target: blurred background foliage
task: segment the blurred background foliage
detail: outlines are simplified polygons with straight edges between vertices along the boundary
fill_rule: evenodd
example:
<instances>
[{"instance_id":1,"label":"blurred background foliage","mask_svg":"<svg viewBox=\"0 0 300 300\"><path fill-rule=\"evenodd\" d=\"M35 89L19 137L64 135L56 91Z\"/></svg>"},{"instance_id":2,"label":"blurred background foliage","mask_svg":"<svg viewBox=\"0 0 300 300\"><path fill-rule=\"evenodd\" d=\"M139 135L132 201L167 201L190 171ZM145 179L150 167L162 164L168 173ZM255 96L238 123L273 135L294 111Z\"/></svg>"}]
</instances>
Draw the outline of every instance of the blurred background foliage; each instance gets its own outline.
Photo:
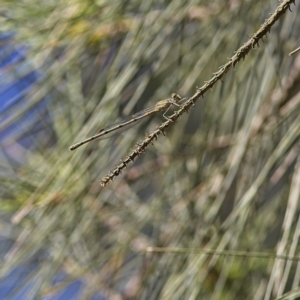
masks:
<instances>
[{"instance_id":1,"label":"blurred background foliage","mask_svg":"<svg viewBox=\"0 0 300 300\"><path fill-rule=\"evenodd\" d=\"M92 142L71 153L68 147L109 124L151 105L175 92L186 98L194 94L196 86L201 86L253 34L276 7L279 2L258 0L202 1L157 0L147 1L75 1L2 0L0 10L1 33L11 33L9 38L2 40L2 46L21 45L27 57L1 69L1 93L16 80L26 77L34 70L37 79L15 97L1 98L1 185L1 264L0 275L3 281L14 269L23 268L23 274L3 299L12 299L25 288L28 299L55 299L66 286L77 280L83 283L73 299L89 299L97 293L107 299L287 299L280 296L291 291L294 296L299 294L300 263L286 260L205 255L200 252L144 254L146 247L175 247L199 249L242 250L297 256L300 225L299 209L300 167L299 153L300 117L300 56L289 57L288 53L299 46L299 6L295 6L273 26L271 32L257 50L253 51L190 111L123 173L105 188L100 187L99 180L133 148L136 143L163 121L162 115L153 116L127 132L106 140Z\"/></svg>"}]
</instances>

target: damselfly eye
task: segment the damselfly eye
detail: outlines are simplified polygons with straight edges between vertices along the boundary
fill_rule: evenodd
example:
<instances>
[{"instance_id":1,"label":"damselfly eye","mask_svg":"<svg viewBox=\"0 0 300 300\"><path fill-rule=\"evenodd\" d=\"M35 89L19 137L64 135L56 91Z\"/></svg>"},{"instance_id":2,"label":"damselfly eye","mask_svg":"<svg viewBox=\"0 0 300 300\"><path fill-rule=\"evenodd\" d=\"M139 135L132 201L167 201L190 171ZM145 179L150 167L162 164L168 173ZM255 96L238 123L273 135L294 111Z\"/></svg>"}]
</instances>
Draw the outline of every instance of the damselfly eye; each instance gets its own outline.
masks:
<instances>
[{"instance_id":1,"label":"damselfly eye","mask_svg":"<svg viewBox=\"0 0 300 300\"><path fill-rule=\"evenodd\" d=\"M176 101L182 100L181 99L181 98L178 94L174 93L172 93L171 97Z\"/></svg>"}]
</instances>

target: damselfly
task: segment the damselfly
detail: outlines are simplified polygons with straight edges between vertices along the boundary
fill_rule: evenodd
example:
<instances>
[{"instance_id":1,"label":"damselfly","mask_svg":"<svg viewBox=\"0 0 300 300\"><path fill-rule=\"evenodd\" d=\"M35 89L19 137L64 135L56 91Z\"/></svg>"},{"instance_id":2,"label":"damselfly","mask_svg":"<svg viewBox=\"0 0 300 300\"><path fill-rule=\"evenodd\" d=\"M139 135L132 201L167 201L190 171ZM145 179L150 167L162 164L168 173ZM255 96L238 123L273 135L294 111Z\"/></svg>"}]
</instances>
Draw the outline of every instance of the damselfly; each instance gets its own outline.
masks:
<instances>
[{"instance_id":1,"label":"damselfly","mask_svg":"<svg viewBox=\"0 0 300 300\"><path fill-rule=\"evenodd\" d=\"M173 105L180 107L179 103L182 98L177 94L173 93L171 98L165 99L158 102L152 107L147 108L135 114L128 118L114 124L108 126L100 130L94 135L69 147L70 150L74 150L84 144L96 139L105 139L110 137L115 134L126 130L137 123L137 122L146 117L161 111L167 111ZM169 119L165 115L164 113L164 118Z\"/></svg>"}]
</instances>

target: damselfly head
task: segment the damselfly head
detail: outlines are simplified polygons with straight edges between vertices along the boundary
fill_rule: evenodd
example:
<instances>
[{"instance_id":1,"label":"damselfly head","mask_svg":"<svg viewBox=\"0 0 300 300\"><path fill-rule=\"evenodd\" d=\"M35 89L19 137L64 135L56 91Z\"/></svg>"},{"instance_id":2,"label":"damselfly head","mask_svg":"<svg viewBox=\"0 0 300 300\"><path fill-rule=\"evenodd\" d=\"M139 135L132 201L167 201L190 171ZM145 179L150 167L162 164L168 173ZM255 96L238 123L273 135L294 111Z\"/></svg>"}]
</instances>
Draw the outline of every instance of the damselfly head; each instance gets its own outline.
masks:
<instances>
[{"instance_id":1,"label":"damselfly head","mask_svg":"<svg viewBox=\"0 0 300 300\"><path fill-rule=\"evenodd\" d=\"M172 97L171 95L172 99L176 102L179 102L181 100L181 96L175 93L172 93Z\"/></svg>"}]
</instances>

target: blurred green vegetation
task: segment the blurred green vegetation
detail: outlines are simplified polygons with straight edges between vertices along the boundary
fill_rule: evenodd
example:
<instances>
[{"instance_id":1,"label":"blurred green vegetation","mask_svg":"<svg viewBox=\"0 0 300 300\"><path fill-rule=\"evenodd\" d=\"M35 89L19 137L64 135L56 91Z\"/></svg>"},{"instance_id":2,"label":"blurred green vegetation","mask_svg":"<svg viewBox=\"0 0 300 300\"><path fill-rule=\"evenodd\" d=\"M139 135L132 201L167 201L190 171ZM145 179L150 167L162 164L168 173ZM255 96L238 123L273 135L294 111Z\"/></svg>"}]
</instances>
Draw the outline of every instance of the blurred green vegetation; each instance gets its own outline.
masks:
<instances>
[{"instance_id":1,"label":"blurred green vegetation","mask_svg":"<svg viewBox=\"0 0 300 300\"><path fill-rule=\"evenodd\" d=\"M211 256L196 252L144 254L146 247L177 247L266 252L297 256L300 223L299 212L300 162L299 157L300 113L300 56L289 57L288 53L299 46L299 6L291 6L292 10L280 19L257 50L252 52L189 112L152 146L118 178L102 189L98 181L132 149L137 142L163 121L162 114L152 117L127 132L106 140L92 142L73 152L68 151L69 146L93 134L106 125L156 103L175 92L186 98L194 94L196 86L201 86L260 26L279 3L272 1L178 1L69 1L3 0L2 5L1 30L16 32L15 42L27 45L31 63L45 73L38 86L29 94L22 110L11 110L7 127L47 95L52 95L49 105L55 136L51 147L44 146L47 136L36 137L35 149L26 151L27 162L17 167L6 164L1 175L1 196L2 224L10 228L11 249L2 258L1 275L43 252L47 253L32 277L39 279L40 285L31 287L39 297L55 291L77 278L87 279L81 296L84 300L99 290L111 299L273 299L299 286L299 266L297 262L270 259ZM66 281L56 286L52 286L54 275L61 271L69 275Z\"/></svg>"}]
</instances>

